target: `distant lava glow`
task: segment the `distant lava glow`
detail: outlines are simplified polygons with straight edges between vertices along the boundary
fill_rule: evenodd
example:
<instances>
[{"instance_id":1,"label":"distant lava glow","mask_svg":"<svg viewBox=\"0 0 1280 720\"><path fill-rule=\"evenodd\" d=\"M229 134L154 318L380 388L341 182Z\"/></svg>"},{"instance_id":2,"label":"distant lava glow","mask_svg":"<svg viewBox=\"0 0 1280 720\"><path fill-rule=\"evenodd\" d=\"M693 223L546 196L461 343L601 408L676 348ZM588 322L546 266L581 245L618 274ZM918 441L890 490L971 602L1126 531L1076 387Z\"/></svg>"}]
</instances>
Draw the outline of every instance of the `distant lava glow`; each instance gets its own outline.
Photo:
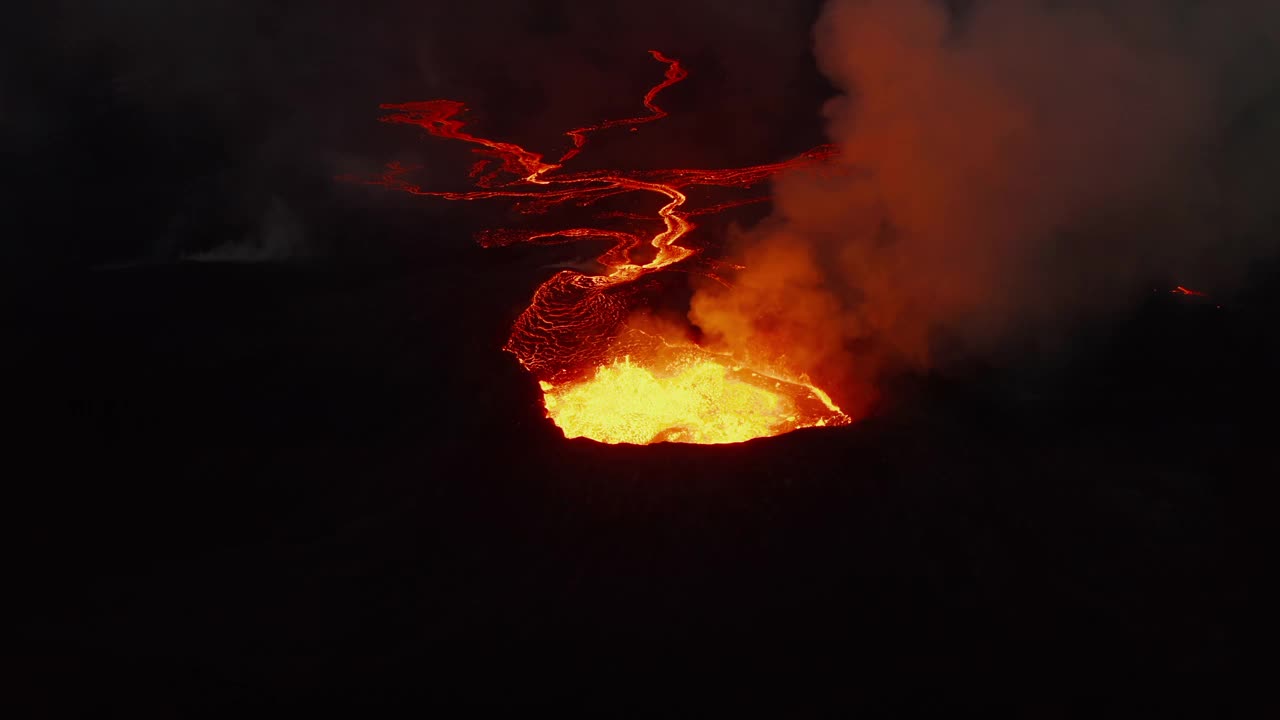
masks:
<instances>
[{"instance_id":1,"label":"distant lava glow","mask_svg":"<svg viewBox=\"0 0 1280 720\"><path fill-rule=\"evenodd\" d=\"M647 115L604 122L567 131L570 147L553 163L522 147L469 134L460 118L466 108L461 102L442 100L383 105L385 122L417 126L432 136L468 143L478 159L470 170L476 189L458 192L424 190L408 180L413 168L392 163L381 176L363 182L417 195L453 200L511 200L519 212L537 216L567 205L589 208L606 199L636 193L659 196L662 205L647 215L595 209L596 227L566 227L547 230L499 230L482 233L478 240L485 248L521 244L558 244L602 238L613 243L597 259L604 272L593 276L574 270L560 270L535 291L531 305L517 318L506 347L539 380L548 416L570 437L585 437L607 443L680 442L702 444L734 443L811 427L849 424L850 418L801 373L753 365L708 351L690 341L630 327L628 320L642 293L641 278L674 268L715 278L719 266L690 235L696 226L692 219L765 199L754 197L694 203L685 192L699 187L698 197L707 196L706 188L749 188L785 170L818 165L835 155L835 148L823 145L786 162L730 169L595 170L564 173L563 165L581 153L591 132L650 123L668 115L655 102L660 92L688 77L680 62L651 50L654 59L666 65L665 78L643 97ZM786 348L761 348L763 355L784 356Z\"/></svg>"}]
</instances>

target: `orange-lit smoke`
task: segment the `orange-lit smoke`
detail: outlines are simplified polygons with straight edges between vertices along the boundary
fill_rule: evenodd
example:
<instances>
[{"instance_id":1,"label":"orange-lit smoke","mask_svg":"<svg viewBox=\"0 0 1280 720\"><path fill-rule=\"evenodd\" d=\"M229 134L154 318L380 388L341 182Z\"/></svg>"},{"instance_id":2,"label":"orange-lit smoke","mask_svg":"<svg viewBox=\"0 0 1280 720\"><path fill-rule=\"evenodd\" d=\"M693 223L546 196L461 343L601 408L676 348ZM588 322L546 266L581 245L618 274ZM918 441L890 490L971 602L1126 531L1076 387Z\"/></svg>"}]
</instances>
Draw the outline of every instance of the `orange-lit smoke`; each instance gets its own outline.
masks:
<instances>
[{"instance_id":1,"label":"orange-lit smoke","mask_svg":"<svg viewBox=\"0 0 1280 720\"><path fill-rule=\"evenodd\" d=\"M690 316L721 349L782 348L821 378L838 379L832 395L888 359L926 366L936 360L939 336L958 338L970 351L989 349L1010 338L1121 309L1128 294L1145 291L1147 276L1175 277L1193 283L1225 282L1246 260L1274 247L1272 236L1254 236L1262 203L1244 200L1223 166L1252 154L1223 152L1230 142L1271 148L1265 132L1245 137L1229 126L1275 80L1272 64L1247 62L1250 52L1272 58L1280 22L1274 3L1247 0L1210 3L977 1L966 6L926 0L832 0L815 30L819 66L843 92L825 107L830 140L841 148L838 171L788 173L775 182L775 214L738 238L739 261L748 268L733 278L733 289L709 283L696 295Z\"/></svg>"}]
</instances>

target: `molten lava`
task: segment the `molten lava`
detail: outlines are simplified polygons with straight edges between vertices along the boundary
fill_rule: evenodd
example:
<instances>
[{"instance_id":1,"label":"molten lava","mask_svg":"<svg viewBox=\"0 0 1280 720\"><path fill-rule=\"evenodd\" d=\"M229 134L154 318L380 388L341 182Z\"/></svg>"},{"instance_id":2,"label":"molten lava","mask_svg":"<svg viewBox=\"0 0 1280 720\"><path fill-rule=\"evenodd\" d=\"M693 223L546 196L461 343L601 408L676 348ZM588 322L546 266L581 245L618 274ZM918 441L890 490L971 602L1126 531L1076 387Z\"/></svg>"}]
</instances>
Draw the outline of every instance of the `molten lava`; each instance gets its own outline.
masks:
<instances>
[{"instance_id":1,"label":"molten lava","mask_svg":"<svg viewBox=\"0 0 1280 720\"><path fill-rule=\"evenodd\" d=\"M406 179L413 168L391 163L381 176L365 182L413 194L453 200L512 199L523 214L542 214L569 203L585 207L632 192L659 196L663 202L653 215L600 211L597 220L628 221L626 226L560 228L546 231L502 230L483 233L478 240L485 248L526 243L555 244L584 239L609 239L613 244L596 259L605 272L595 276L567 269L554 274L535 292L530 306L517 318L506 347L540 382L548 415L569 437L585 437L608 443L733 443L809 427L849 424L850 418L804 376L770 368L748 367L686 341L674 342L627 327L640 279L676 266L717 279L717 262L700 255L702 248L690 241L694 217L718 213L766 198L735 199L691 208L689 188L748 188L785 170L818 164L834 156L836 148L824 145L788 161L734 169L599 170L565 173L562 166L583 151L590 133L653 122L668 115L655 101L660 92L689 76L678 61L651 50L653 58L667 66L663 81L650 89L642 100L648 115L598 123L565 132L571 146L553 163L522 147L470 134L460 118L466 108L461 102L442 100L382 105L384 122L417 126L434 136L471 144L477 159L470 173L478 189L461 192L427 191Z\"/></svg>"},{"instance_id":2,"label":"molten lava","mask_svg":"<svg viewBox=\"0 0 1280 720\"><path fill-rule=\"evenodd\" d=\"M608 443L643 444L662 441L707 444L737 443L755 438L773 436L801 428L844 424L850 421L822 390L806 382L793 382L767 376L701 350L687 347L676 360L658 365L639 365L629 355L600 367L586 380L559 386L541 381L548 416L570 437L585 437Z\"/></svg>"}]
</instances>

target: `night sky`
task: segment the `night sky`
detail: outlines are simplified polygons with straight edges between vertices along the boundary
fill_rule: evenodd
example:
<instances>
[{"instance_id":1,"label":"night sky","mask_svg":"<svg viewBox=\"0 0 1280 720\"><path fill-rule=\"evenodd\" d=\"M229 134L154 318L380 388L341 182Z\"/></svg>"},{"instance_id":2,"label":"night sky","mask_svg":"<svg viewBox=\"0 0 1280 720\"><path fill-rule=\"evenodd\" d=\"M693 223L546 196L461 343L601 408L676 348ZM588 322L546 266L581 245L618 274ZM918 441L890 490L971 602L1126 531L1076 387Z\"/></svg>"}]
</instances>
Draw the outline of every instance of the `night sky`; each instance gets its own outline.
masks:
<instances>
[{"instance_id":1,"label":"night sky","mask_svg":"<svg viewBox=\"0 0 1280 720\"><path fill-rule=\"evenodd\" d=\"M6 399L10 647L30 658L16 674L34 706L47 712L136 702L165 712L281 701L605 702L614 711L670 688L631 685L658 669L698 686L708 671L818 677L807 698L836 700L853 669L1030 671L1057 678L1145 670L1244 670L1258 631L1249 610L1269 572L1262 541L1277 460L1274 409L1280 397L1280 229L1272 182L1280 168L1280 15L1266 2L745 1L373 3L65 0L6 10L0 81ZM796 331L838 337L820 360L825 377L875 385L876 402L856 424L727 446L608 446L565 437L543 415L537 383L501 346L551 264L581 258L593 246L479 248L474 232L524 221L505 207L416 198L338 178L371 176L392 160L421 166L420 184L466 190L467 153L410 129L378 123L380 103L457 98L487 135L554 152L566 128L631 113L660 75L649 48L680 58L692 77L662 96L669 119L594 139L581 167L727 167L779 161L832 139L862 153L850 166L877 180L858 188L821 179L780 184L774 207L752 207L704 229L730 254L803 247L819 268L813 289L839 310ZM123 683L105 679L146 659L165 658L164 668ZM683 312L698 283L681 279L667 301ZM785 290L780 317L809 306ZM107 673L85 657L126 657ZM1182 283L1206 296L1171 294Z\"/></svg>"}]
</instances>

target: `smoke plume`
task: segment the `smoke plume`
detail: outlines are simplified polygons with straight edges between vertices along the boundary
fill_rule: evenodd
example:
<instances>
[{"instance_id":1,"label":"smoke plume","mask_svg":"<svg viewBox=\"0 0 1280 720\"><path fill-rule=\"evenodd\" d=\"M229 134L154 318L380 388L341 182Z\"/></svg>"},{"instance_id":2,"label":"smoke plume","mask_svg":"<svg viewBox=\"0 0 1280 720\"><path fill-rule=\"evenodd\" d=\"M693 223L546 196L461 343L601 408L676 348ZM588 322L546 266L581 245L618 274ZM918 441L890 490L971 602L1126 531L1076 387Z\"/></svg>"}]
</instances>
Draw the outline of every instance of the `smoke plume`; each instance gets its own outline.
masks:
<instances>
[{"instance_id":1,"label":"smoke plume","mask_svg":"<svg viewBox=\"0 0 1280 720\"><path fill-rule=\"evenodd\" d=\"M1280 57L1280 7L1266 0L1167 1L995 0L944 3L931 0L831 0L815 29L819 66L842 92L823 108L830 139L844 149L838 168L821 173L792 174L777 181L773 217L735 239L745 269L729 290L714 285L698 290L689 316L711 341L740 354L770 349L795 366L850 386L892 362L932 367L950 352L984 353L1032 338L1051 340L1065 328L1129 307L1134 296L1168 279L1225 292L1247 272L1250 262L1277 249L1270 181L1280 167Z\"/></svg>"}]
</instances>

